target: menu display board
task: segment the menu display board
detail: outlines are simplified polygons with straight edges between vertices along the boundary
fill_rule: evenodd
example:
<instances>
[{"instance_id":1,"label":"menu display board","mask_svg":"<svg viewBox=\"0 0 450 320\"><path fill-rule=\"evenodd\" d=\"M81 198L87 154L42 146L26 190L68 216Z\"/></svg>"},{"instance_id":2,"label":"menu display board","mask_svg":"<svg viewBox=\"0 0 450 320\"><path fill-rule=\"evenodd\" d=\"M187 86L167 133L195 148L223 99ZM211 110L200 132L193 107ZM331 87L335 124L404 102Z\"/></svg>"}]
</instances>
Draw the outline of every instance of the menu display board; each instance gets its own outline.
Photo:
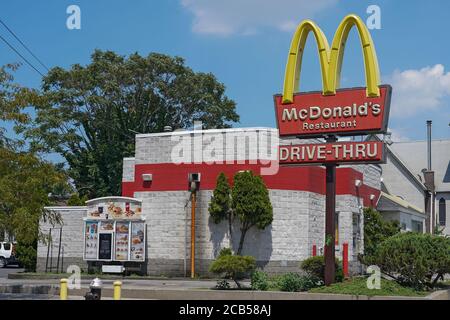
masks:
<instances>
[{"instance_id":1,"label":"menu display board","mask_svg":"<svg viewBox=\"0 0 450 320\"><path fill-rule=\"evenodd\" d=\"M100 233L99 236L99 255L98 255L100 260L111 260L112 258L112 234L110 233Z\"/></svg>"},{"instance_id":2,"label":"menu display board","mask_svg":"<svg viewBox=\"0 0 450 320\"><path fill-rule=\"evenodd\" d=\"M121 261L125 261L128 260L129 246L129 222L118 222L117 220L116 224L115 233L115 260Z\"/></svg>"},{"instance_id":3,"label":"menu display board","mask_svg":"<svg viewBox=\"0 0 450 320\"><path fill-rule=\"evenodd\" d=\"M88 207L88 216L94 218L104 218L126 220L140 219L142 211L141 203L137 202L127 201L107 201L103 202L98 202Z\"/></svg>"},{"instance_id":4,"label":"menu display board","mask_svg":"<svg viewBox=\"0 0 450 320\"><path fill-rule=\"evenodd\" d=\"M97 249L98 241L98 226L97 222L89 221L87 221L85 227L85 259L97 259L98 247Z\"/></svg>"},{"instance_id":5,"label":"menu display board","mask_svg":"<svg viewBox=\"0 0 450 320\"><path fill-rule=\"evenodd\" d=\"M145 223L141 222L132 222L131 227L131 242L130 261L145 261Z\"/></svg>"}]
</instances>

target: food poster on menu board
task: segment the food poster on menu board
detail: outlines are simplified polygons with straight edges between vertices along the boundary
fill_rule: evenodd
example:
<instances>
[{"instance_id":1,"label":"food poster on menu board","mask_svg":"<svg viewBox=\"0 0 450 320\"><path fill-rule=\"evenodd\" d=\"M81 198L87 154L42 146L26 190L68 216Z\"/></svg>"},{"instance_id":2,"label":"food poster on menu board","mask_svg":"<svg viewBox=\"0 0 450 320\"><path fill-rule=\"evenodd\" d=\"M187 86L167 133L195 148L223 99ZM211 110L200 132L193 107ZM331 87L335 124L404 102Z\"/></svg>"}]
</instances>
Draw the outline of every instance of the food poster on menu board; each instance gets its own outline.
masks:
<instances>
[{"instance_id":1,"label":"food poster on menu board","mask_svg":"<svg viewBox=\"0 0 450 320\"><path fill-rule=\"evenodd\" d=\"M125 261L128 260L129 242L129 222L116 222L115 243L115 260L121 261Z\"/></svg>"},{"instance_id":2,"label":"food poster on menu board","mask_svg":"<svg viewBox=\"0 0 450 320\"><path fill-rule=\"evenodd\" d=\"M114 230L114 221L100 221L100 228L99 228L101 233L112 233Z\"/></svg>"},{"instance_id":3,"label":"food poster on menu board","mask_svg":"<svg viewBox=\"0 0 450 320\"><path fill-rule=\"evenodd\" d=\"M131 244L130 261L145 261L145 223L141 222L132 222L131 227Z\"/></svg>"},{"instance_id":4,"label":"food poster on menu board","mask_svg":"<svg viewBox=\"0 0 450 320\"><path fill-rule=\"evenodd\" d=\"M85 225L85 259L97 259L98 247L97 249L98 241L98 226L97 222L88 221Z\"/></svg>"}]
</instances>

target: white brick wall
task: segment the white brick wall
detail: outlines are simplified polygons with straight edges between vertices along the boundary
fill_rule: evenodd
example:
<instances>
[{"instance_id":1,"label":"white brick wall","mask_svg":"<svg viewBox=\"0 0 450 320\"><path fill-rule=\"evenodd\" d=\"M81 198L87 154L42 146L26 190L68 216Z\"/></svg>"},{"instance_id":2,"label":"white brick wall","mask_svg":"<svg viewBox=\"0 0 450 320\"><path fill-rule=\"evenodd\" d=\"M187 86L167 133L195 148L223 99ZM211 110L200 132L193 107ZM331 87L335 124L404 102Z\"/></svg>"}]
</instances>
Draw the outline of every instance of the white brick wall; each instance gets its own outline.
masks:
<instances>
[{"instance_id":1,"label":"white brick wall","mask_svg":"<svg viewBox=\"0 0 450 320\"><path fill-rule=\"evenodd\" d=\"M45 236L49 236L49 229L53 227L51 235L53 241L50 246L49 256L47 260L48 243L38 241L37 252L37 263L36 270L43 273L46 269L56 271L57 266L61 270L65 271L69 265L75 265L86 271L88 266L83 260L83 247L84 243L83 234L83 218L86 214L86 207L52 207L51 210L61 215L62 221L62 225L52 225L42 221L40 223L40 230ZM62 226L61 241L61 251L59 251L60 227ZM58 266L58 252L60 252L60 258Z\"/></svg>"},{"instance_id":2,"label":"white brick wall","mask_svg":"<svg viewBox=\"0 0 450 320\"><path fill-rule=\"evenodd\" d=\"M243 254L251 254L261 261L275 260L280 261L297 261L302 260L310 256L312 251L312 244L317 244L318 248L323 247L324 239L325 216L324 209L325 201L324 196L308 192L281 190L270 190L269 194L273 205L274 219L272 225L263 230L252 228L247 234L244 246ZM146 212L148 229L148 259L190 259L190 228L191 204L186 205L190 194L186 191L170 192L137 192L134 196L143 200L143 211ZM196 255L197 259L214 259L222 247L229 247L228 226L226 221L217 225L212 222L209 216L208 207L212 192L205 190L199 192L197 199L196 226L196 242L197 248ZM340 244L347 241L350 246L350 258L352 258L351 246L352 230L352 212L357 212L356 198L352 196L337 196L337 209L340 213ZM235 223L233 232L234 248L237 248L240 234L237 223Z\"/></svg>"},{"instance_id":3,"label":"white brick wall","mask_svg":"<svg viewBox=\"0 0 450 320\"><path fill-rule=\"evenodd\" d=\"M123 164L122 181L125 182L134 182L135 174L135 158L124 158L123 160Z\"/></svg>"}]
</instances>

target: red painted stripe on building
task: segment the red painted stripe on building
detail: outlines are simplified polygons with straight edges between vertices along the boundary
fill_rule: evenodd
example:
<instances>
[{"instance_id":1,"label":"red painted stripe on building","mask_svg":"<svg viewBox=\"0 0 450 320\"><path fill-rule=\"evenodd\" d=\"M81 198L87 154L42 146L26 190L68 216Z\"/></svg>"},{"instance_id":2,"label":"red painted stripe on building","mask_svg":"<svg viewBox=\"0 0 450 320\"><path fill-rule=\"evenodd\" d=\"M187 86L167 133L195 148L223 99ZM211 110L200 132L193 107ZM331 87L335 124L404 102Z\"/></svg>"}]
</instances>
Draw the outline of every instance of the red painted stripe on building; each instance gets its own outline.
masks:
<instances>
[{"instance_id":1,"label":"red painted stripe on building","mask_svg":"<svg viewBox=\"0 0 450 320\"><path fill-rule=\"evenodd\" d=\"M224 172L229 178L231 184L233 175L237 172L243 170L252 170L255 174L259 174L260 170L263 166L259 164L213 164L209 165L205 163L201 164L182 164L178 165L170 163L164 163L160 164L143 164L135 166L135 182L122 182L122 195L125 196L133 197L135 192L168 191L180 191L189 189L188 176L189 173L201 173L200 190L213 190L216 185L216 180L219 173ZM325 168L317 166L307 166L303 167L280 167L277 175L268 175L262 176L268 188L271 189L305 191L321 194L325 194ZM349 194L364 198L364 205L369 206L370 202L369 195L374 194L377 198L380 191L363 184L358 189L355 185L355 179L363 180L363 174L351 168L337 168L337 177L336 194L341 195ZM145 173L154 175L152 183L144 183L141 175Z\"/></svg>"}]
</instances>

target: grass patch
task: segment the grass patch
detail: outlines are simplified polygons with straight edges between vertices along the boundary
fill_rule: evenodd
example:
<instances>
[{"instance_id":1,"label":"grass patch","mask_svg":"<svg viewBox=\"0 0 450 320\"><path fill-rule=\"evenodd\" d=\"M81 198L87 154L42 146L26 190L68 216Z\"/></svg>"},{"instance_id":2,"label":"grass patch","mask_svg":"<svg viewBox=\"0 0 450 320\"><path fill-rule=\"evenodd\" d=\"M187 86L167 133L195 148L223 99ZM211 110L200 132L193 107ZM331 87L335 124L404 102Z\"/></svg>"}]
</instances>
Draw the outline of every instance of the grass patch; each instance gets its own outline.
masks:
<instances>
[{"instance_id":1,"label":"grass patch","mask_svg":"<svg viewBox=\"0 0 450 320\"><path fill-rule=\"evenodd\" d=\"M394 281L390 281L385 279L381 279L381 289L372 289L367 288L367 277L356 277L340 283L335 283L326 288L325 286L311 289L309 292L314 293L348 294L355 295L378 296L425 296L431 292L424 291L417 291L408 287L404 287L400 285Z\"/></svg>"}]
</instances>

